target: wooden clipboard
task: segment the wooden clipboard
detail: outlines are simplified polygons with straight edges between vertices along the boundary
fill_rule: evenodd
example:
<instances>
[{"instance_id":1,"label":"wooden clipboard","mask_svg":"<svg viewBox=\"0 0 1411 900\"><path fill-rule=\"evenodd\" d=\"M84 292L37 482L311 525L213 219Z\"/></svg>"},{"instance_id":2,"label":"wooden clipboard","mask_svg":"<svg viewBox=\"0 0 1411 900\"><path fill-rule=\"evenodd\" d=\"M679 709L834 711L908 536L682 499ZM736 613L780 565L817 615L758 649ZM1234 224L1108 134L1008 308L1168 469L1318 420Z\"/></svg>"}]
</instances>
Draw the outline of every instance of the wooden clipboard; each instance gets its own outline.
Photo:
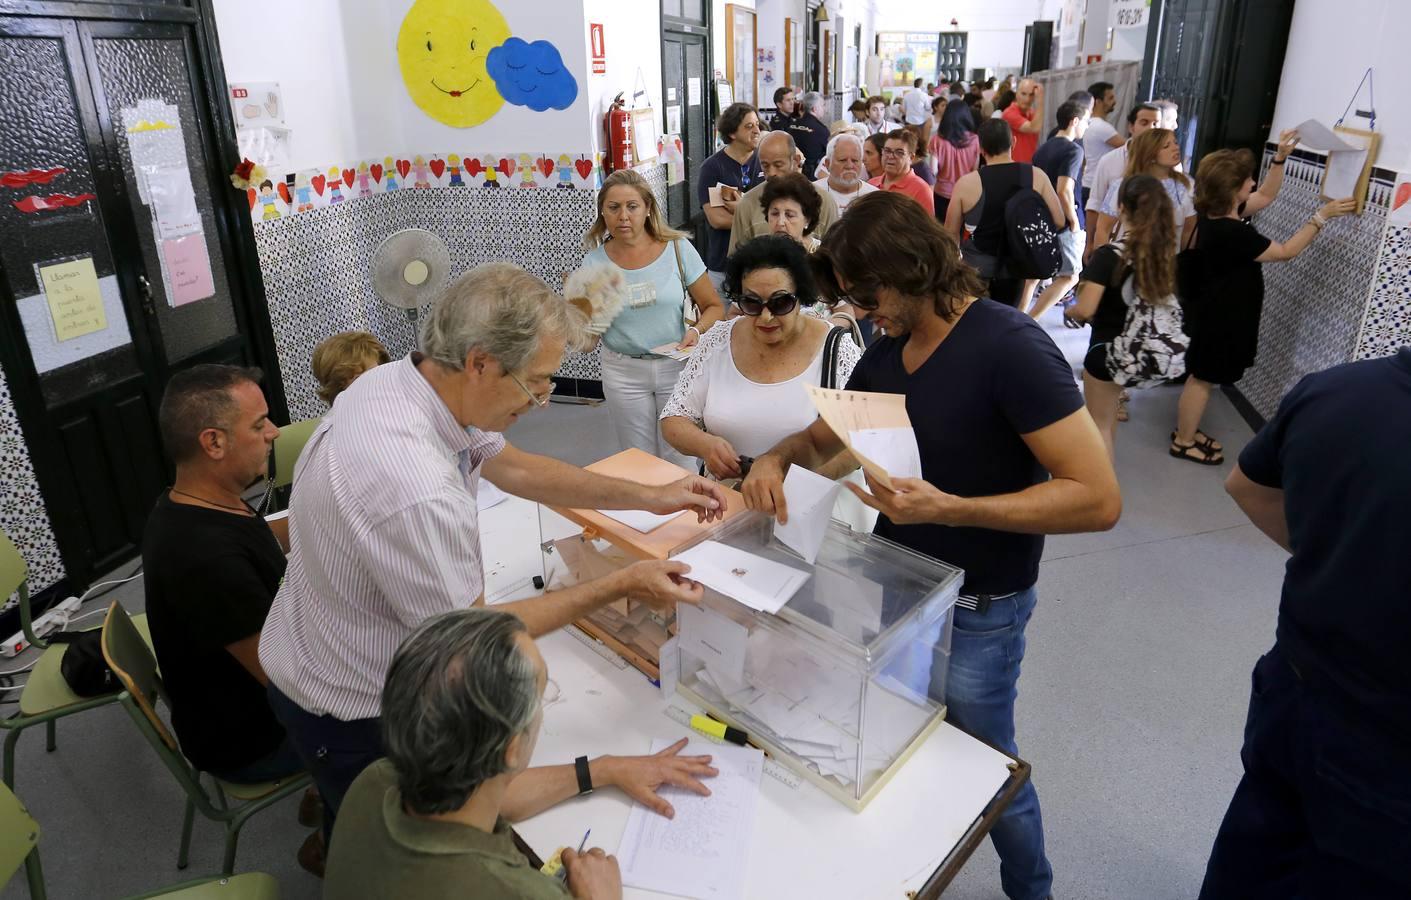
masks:
<instances>
[{"instance_id":1,"label":"wooden clipboard","mask_svg":"<svg viewBox=\"0 0 1411 900\"><path fill-rule=\"evenodd\" d=\"M870 429L911 428L904 395L827 389L807 386L808 393L823 420L845 445L864 470L889 490L894 489L889 473L878 464L855 449L850 442L850 432Z\"/></svg>"},{"instance_id":2,"label":"wooden clipboard","mask_svg":"<svg viewBox=\"0 0 1411 900\"><path fill-rule=\"evenodd\" d=\"M1347 141L1365 148L1366 153L1360 174L1357 179L1351 196L1357 201L1356 213L1361 214L1365 205L1369 187L1370 175L1377 158L1381 139L1381 135L1373 131L1334 125L1332 130ZM1324 200L1346 199L1346 196L1333 197L1327 194L1326 187L1329 172L1333 163L1333 152L1329 152L1322 183L1320 187L1320 194Z\"/></svg>"}]
</instances>

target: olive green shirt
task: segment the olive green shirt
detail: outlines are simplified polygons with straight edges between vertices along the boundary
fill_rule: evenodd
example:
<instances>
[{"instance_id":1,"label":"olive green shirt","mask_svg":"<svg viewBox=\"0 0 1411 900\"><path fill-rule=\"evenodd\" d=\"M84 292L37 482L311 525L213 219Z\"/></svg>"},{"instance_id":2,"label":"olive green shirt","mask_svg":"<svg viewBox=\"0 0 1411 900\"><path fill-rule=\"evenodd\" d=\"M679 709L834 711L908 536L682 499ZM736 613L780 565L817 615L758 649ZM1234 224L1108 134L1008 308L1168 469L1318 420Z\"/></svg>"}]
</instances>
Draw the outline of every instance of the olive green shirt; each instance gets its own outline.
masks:
<instances>
[{"instance_id":1,"label":"olive green shirt","mask_svg":"<svg viewBox=\"0 0 1411 900\"><path fill-rule=\"evenodd\" d=\"M732 222L728 252L733 254L737 247L755 237L771 233L762 203L765 182L763 181L739 198ZM821 239L829 228L839 217L837 203L825 184L813 183L822 200L817 225L810 236Z\"/></svg>"},{"instance_id":2,"label":"olive green shirt","mask_svg":"<svg viewBox=\"0 0 1411 900\"><path fill-rule=\"evenodd\" d=\"M383 758L366 769L352 784L339 810L327 862L323 897L327 900L363 900L406 897L421 900L565 900L569 895L564 885L534 869L514 844L509 823L499 818L492 834L464 824L419 819L405 812L392 764Z\"/></svg>"}]
</instances>

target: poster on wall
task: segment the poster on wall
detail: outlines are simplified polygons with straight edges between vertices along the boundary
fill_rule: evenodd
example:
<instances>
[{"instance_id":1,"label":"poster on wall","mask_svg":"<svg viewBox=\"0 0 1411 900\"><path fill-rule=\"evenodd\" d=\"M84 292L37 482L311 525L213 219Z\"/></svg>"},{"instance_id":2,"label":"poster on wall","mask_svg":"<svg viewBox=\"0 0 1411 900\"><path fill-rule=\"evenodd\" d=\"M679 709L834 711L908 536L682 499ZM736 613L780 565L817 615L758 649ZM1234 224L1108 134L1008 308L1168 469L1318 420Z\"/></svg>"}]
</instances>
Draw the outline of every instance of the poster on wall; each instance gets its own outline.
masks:
<instances>
[{"instance_id":1,"label":"poster on wall","mask_svg":"<svg viewBox=\"0 0 1411 900\"><path fill-rule=\"evenodd\" d=\"M63 342L104 330L107 326L107 319L92 257L84 256L35 267L37 282L47 303L56 341Z\"/></svg>"},{"instance_id":2,"label":"poster on wall","mask_svg":"<svg viewBox=\"0 0 1411 900\"><path fill-rule=\"evenodd\" d=\"M877 37L878 54L881 60L881 86L884 90L910 87L914 79L920 78L927 82L937 82L940 32L878 32Z\"/></svg>"},{"instance_id":3,"label":"poster on wall","mask_svg":"<svg viewBox=\"0 0 1411 900\"><path fill-rule=\"evenodd\" d=\"M1119 29L1145 27L1147 23L1150 5L1150 0L1111 0L1111 6L1108 20L1112 29Z\"/></svg>"}]
</instances>

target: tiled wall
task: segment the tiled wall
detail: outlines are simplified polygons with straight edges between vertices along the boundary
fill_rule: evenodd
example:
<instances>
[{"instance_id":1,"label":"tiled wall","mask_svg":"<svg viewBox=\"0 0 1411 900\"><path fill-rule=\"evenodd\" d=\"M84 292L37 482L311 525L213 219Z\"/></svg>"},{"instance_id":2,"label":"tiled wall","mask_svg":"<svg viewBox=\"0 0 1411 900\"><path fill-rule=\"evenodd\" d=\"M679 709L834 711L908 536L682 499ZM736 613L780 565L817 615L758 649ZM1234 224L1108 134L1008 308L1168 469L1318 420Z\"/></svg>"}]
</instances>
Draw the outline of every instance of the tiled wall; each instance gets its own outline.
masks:
<instances>
[{"instance_id":1,"label":"tiled wall","mask_svg":"<svg viewBox=\"0 0 1411 900\"><path fill-rule=\"evenodd\" d=\"M1264 418L1272 416L1284 394L1303 376L1350 360L1357 356L1364 317L1377 275L1392 187L1392 173L1377 169L1363 213L1333 221L1295 260L1263 265L1266 288L1256 364L1236 386ZM1319 194L1324 168L1321 156L1299 152L1286 163L1285 182L1276 202L1255 217L1255 226L1265 235L1280 242L1289 239L1324 203ZM1399 265L1405 282L1411 261L1403 256ZM1405 324L1405 305L1401 306L1401 322Z\"/></svg>"},{"instance_id":2,"label":"tiled wall","mask_svg":"<svg viewBox=\"0 0 1411 900\"><path fill-rule=\"evenodd\" d=\"M1381 253L1373 280L1371 296L1367 306L1355 355L1356 359L1368 359L1392 354L1402 347L1411 345L1411 227L1389 225L1382 242Z\"/></svg>"},{"instance_id":3,"label":"tiled wall","mask_svg":"<svg viewBox=\"0 0 1411 900\"><path fill-rule=\"evenodd\" d=\"M56 583L64 577L65 572L43 502L27 446L24 440L5 375L0 370L0 487L0 530L17 545L28 566L28 581L30 592L35 593ZM8 609L13 599L0 597L0 611Z\"/></svg>"}]
</instances>

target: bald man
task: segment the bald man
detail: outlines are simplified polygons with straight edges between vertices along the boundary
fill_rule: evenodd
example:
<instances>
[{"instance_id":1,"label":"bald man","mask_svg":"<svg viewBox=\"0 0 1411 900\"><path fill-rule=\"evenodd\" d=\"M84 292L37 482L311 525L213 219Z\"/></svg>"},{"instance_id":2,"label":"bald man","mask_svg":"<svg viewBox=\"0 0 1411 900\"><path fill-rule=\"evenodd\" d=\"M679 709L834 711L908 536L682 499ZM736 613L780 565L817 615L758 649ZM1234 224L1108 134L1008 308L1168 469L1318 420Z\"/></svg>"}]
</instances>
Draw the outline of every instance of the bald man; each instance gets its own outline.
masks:
<instances>
[{"instance_id":1,"label":"bald man","mask_svg":"<svg viewBox=\"0 0 1411 900\"><path fill-rule=\"evenodd\" d=\"M1002 117L1009 125L1013 134L1012 159L1016 162L1030 163L1037 149L1039 136L1043 129L1043 87L1032 79L1024 78L1018 84L1015 100L1004 111Z\"/></svg>"},{"instance_id":2,"label":"bald man","mask_svg":"<svg viewBox=\"0 0 1411 900\"><path fill-rule=\"evenodd\" d=\"M785 131L767 133L760 141L757 153L763 180L740 198L737 203L731 228L728 252L733 253L737 246L757 236L770 233L762 203L764 183L780 175L801 172L803 156L792 136ZM839 215L837 204L825 185L814 184L822 200L818 222L812 236L821 238Z\"/></svg>"}]
</instances>

